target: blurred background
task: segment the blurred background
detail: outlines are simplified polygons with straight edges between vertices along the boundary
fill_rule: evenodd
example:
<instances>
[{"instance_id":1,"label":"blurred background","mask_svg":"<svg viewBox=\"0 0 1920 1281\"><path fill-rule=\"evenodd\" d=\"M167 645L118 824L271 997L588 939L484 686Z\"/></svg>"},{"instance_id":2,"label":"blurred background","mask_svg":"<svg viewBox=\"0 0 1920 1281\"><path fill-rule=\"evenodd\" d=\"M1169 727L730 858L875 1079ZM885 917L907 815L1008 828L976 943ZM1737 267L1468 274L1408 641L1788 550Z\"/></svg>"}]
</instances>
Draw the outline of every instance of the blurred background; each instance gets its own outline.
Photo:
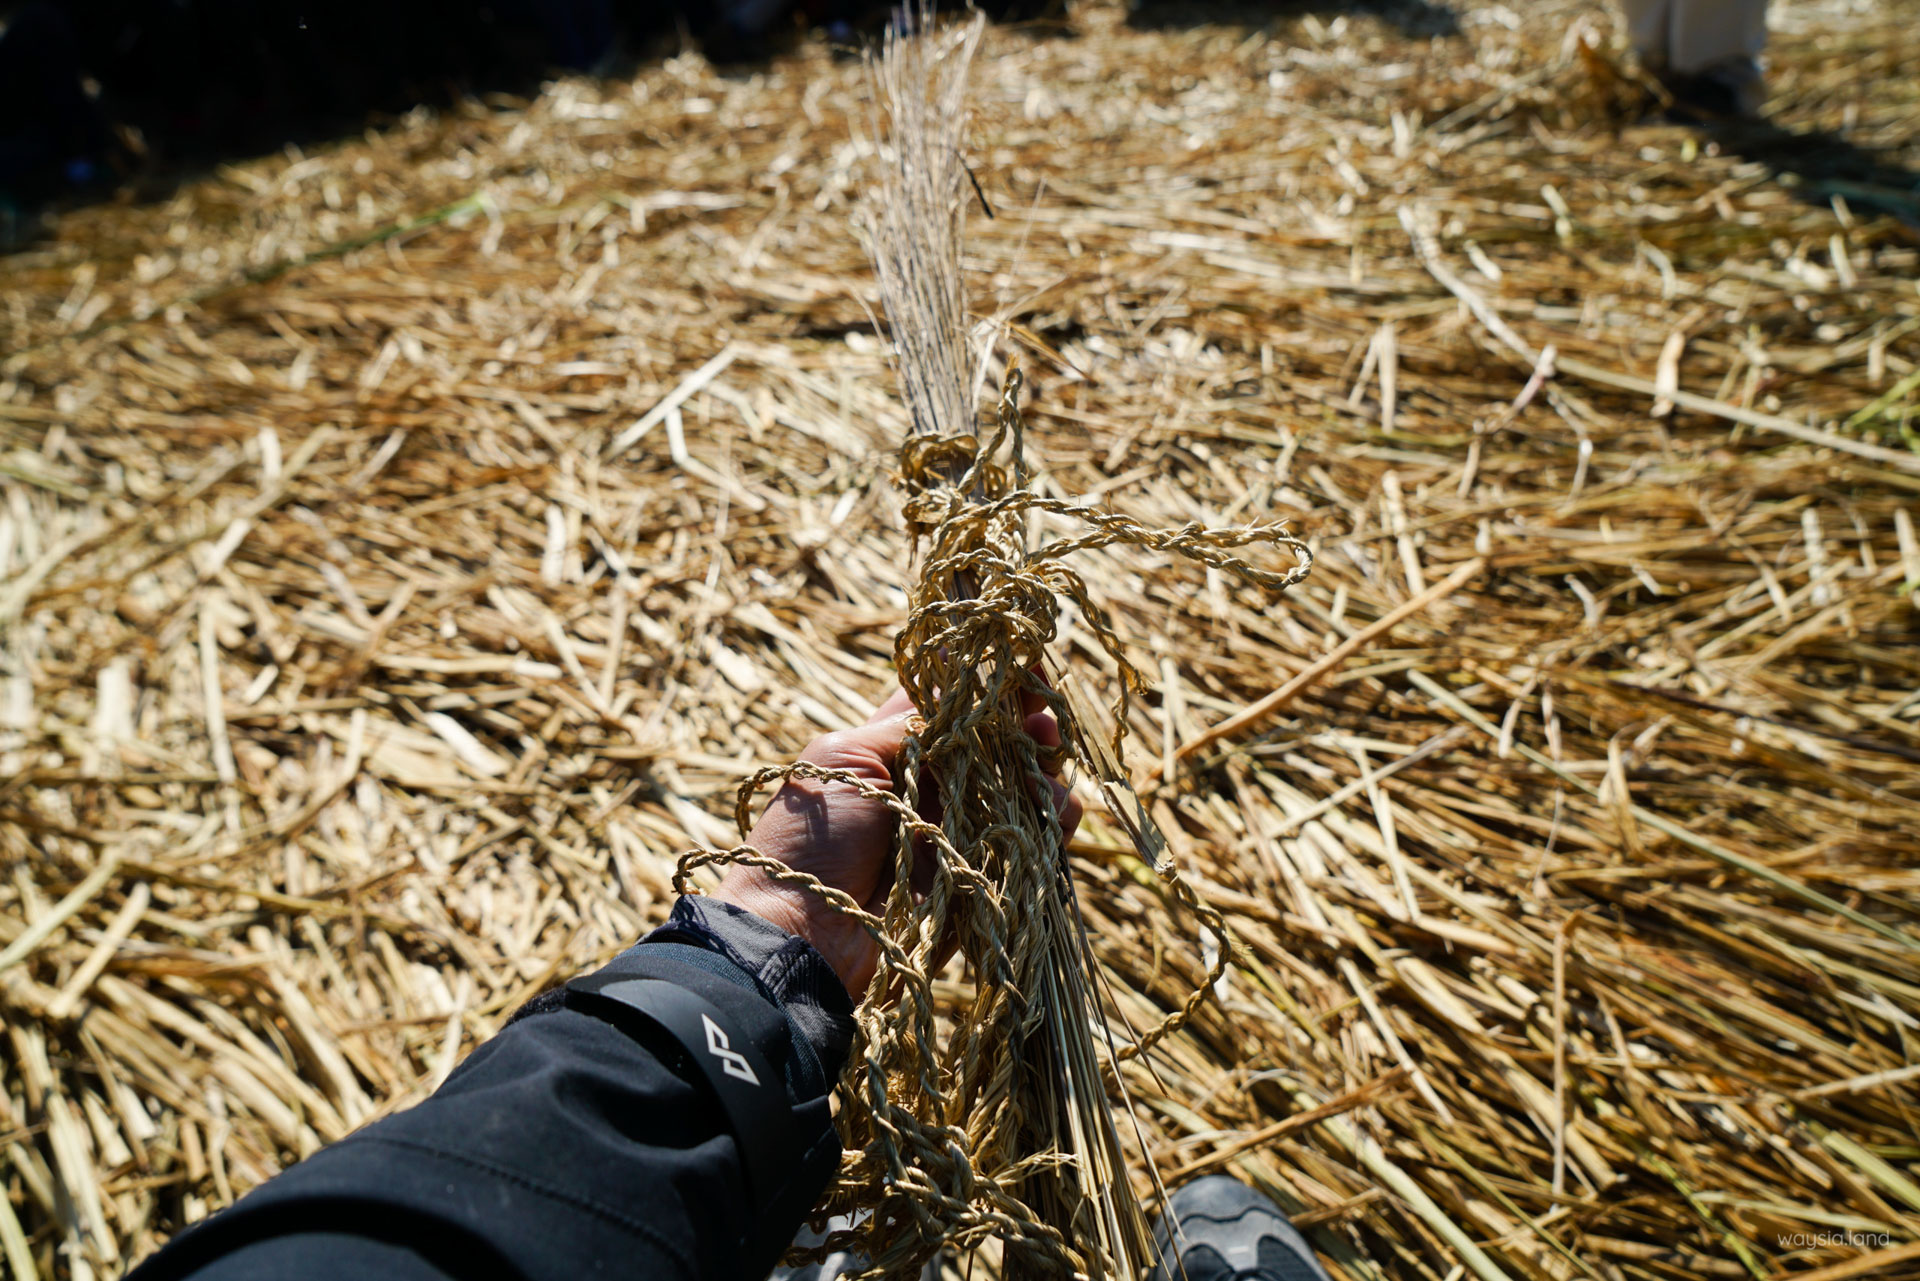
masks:
<instances>
[{"instance_id":1,"label":"blurred background","mask_svg":"<svg viewBox=\"0 0 1920 1281\"><path fill-rule=\"evenodd\" d=\"M731 0L714 5L678 0L495 0L480 5L453 0L334 0L325 4L203 0L31 0L0 5L0 198L9 203L17 239L23 214L50 201L85 199L130 183L137 195L178 177L183 168L355 130L373 119L470 95L526 93L555 71L619 73L640 61L693 43L721 62L760 60L795 34L817 26L850 38L858 24L884 12L859 0Z\"/></svg>"}]
</instances>

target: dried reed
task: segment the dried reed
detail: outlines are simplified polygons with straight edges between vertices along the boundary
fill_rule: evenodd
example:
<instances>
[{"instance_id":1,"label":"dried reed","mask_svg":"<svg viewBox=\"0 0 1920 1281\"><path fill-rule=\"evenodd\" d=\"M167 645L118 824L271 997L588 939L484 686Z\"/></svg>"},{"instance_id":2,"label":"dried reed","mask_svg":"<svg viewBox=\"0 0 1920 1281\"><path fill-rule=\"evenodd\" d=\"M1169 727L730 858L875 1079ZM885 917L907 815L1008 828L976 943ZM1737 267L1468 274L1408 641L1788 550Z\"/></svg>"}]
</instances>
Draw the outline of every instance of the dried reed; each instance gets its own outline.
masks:
<instances>
[{"instance_id":1,"label":"dried reed","mask_svg":"<svg viewBox=\"0 0 1920 1281\"><path fill-rule=\"evenodd\" d=\"M1149 29L1110 5L1077 7L1071 39L988 29L977 61L970 160L1001 217L967 229L972 302L1022 349L1031 490L1115 506L1150 529L1289 516L1318 561L1283 601L1125 544L1080 559L1090 592L1159 687L1130 711L1141 803L1203 899L1225 915L1235 964L1185 1026L1117 1070L1163 1178L1222 1168L1267 1188L1307 1227L1337 1278L1912 1277L1920 1263L1916 793L1920 473L1905 446L1920 350L1915 4L1777 1L1773 114L1813 142L1764 150L1633 120L1575 44L1609 36L1593 4L1460 5L1455 36L1363 14L1286 9L1268 25ZM871 154L863 72L815 45L748 77L677 56L617 85L561 80L533 101L414 116L331 147L231 165L156 206L75 210L35 250L0 260L0 1150L0 1246L13 1272L98 1277L364 1119L415 1100L529 994L609 953L665 912L678 850L727 841L737 779L862 716L886 690L913 579L891 462L906 431L848 220ZM1090 815L1069 850L1088 939L1118 1012L1149 1028L1209 973L1200 935L1089 778ZM1054 644L1088 693L1114 693L1118 669L1074 607ZM971 985L929 983L937 1023L963 1015ZM1041 510L1033 547L1083 529ZM1879 169L1830 167L1849 144L1873 150Z\"/></svg>"}]
</instances>

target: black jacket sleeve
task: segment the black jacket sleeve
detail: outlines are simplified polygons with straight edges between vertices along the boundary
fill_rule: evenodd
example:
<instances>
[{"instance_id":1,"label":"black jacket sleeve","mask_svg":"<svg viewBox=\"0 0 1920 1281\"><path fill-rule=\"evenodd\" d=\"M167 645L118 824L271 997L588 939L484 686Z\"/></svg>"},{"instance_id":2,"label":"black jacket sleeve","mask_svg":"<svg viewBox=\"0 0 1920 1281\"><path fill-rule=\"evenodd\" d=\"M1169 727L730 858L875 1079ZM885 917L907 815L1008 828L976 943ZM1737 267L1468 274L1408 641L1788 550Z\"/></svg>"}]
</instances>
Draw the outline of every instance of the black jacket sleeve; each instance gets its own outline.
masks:
<instances>
[{"instance_id":1,"label":"black jacket sleeve","mask_svg":"<svg viewBox=\"0 0 1920 1281\"><path fill-rule=\"evenodd\" d=\"M851 1003L829 965L809 945L760 919L710 899L681 899L667 924L598 972L537 998L455 1070L431 1098L326 1148L179 1237L136 1270L132 1281L343 1281L366 1276L408 1281L606 1278L756 1279L767 1274L835 1170L840 1151L827 1100L852 1038ZM743 1111L716 1070L743 1080L767 1072L784 1085L758 1113ZM690 1037L621 1000L627 992L652 993L653 1008L689 1013L699 1034Z\"/></svg>"}]
</instances>

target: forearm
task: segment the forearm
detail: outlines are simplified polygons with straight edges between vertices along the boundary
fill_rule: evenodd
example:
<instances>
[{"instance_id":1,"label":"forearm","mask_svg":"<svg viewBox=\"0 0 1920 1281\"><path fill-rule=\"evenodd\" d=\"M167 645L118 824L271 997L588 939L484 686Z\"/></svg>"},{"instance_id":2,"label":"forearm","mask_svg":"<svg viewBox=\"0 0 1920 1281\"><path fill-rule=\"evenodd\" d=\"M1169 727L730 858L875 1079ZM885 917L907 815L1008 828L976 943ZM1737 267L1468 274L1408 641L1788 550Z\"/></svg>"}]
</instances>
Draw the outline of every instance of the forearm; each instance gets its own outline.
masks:
<instances>
[{"instance_id":1,"label":"forearm","mask_svg":"<svg viewBox=\"0 0 1920 1281\"><path fill-rule=\"evenodd\" d=\"M343 1253L385 1276L431 1281L504 1276L738 1277L764 1274L830 1177L839 1153L826 1099L850 1034L850 1005L818 954L768 925L709 902L690 901L677 908L672 923L598 972L538 1001L460 1066L432 1098L320 1152L182 1237L139 1270L138 1281L275 1277L338 1281ZM697 1040L668 1026L688 1018L716 1029ZM709 1068L718 1064L734 1096L722 1099Z\"/></svg>"}]
</instances>

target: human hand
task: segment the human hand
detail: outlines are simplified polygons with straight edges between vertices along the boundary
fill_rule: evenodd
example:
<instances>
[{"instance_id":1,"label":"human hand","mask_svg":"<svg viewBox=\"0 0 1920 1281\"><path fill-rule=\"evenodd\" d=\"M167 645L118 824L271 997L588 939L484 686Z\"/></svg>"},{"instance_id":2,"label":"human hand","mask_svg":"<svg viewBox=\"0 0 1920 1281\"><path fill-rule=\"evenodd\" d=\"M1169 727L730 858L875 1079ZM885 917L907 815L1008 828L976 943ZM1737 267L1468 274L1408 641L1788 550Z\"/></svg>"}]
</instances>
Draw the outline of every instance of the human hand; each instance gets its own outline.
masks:
<instances>
[{"instance_id":1,"label":"human hand","mask_svg":"<svg viewBox=\"0 0 1920 1281\"><path fill-rule=\"evenodd\" d=\"M748 841L761 852L846 893L869 912L879 914L894 884L895 814L881 801L864 797L848 783L795 778L785 782L751 832ZM805 939L828 960L856 1002L868 987L878 963L878 950L865 928L804 887L781 885L755 867L732 864L714 895ZM879 788L902 792L895 774L915 709L904 691L896 691L863 726L818 736L802 753L800 759L826 769L844 770ZM1023 694L1026 732L1044 749L1057 749L1061 742L1060 728L1038 694ZM1051 799L1065 838L1073 834L1084 806L1050 770ZM932 884L933 856L930 850L917 853L913 888L923 895ZM920 791L924 803L932 803L937 789L924 779ZM1046 750L1042 761L1058 762L1057 752Z\"/></svg>"}]
</instances>

